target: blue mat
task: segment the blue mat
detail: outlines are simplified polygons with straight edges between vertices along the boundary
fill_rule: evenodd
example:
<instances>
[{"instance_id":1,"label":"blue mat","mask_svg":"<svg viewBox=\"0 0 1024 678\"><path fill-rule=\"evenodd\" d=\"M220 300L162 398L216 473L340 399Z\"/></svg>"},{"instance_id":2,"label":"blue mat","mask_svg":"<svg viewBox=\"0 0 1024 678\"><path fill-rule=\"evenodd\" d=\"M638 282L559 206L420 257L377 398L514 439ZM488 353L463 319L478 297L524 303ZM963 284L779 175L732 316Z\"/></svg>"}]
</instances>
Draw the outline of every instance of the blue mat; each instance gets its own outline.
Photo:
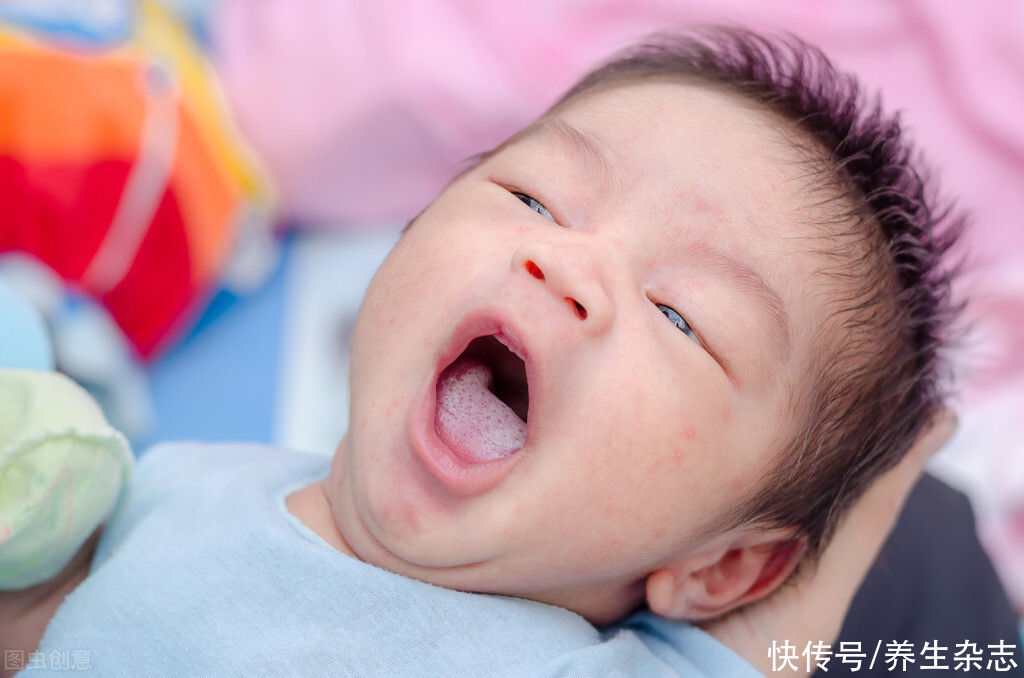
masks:
<instances>
[{"instance_id":1,"label":"blue mat","mask_svg":"<svg viewBox=\"0 0 1024 678\"><path fill-rule=\"evenodd\" d=\"M285 306L285 283L293 249L293 239L283 242L281 262L268 282L257 292L243 296L224 291L218 293L188 336L149 368L150 385L156 416L155 425L144 439L132 442L137 454L156 442L180 439L195 439L207 441L240 441L271 442Z\"/></svg>"}]
</instances>

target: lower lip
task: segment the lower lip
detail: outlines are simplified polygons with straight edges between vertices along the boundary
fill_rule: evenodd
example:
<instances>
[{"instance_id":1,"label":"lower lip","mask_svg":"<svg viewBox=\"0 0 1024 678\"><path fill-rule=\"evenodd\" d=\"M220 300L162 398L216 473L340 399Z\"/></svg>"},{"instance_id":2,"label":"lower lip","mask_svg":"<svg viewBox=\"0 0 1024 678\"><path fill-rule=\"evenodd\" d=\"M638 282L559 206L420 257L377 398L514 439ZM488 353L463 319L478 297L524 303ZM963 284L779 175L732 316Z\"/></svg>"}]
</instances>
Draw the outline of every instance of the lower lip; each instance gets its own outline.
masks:
<instances>
[{"instance_id":1,"label":"lower lip","mask_svg":"<svg viewBox=\"0 0 1024 678\"><path fill-rule=\"evenodd\" d=\"M522 453L522 449L508 457L481 463L472 463L461 458L440 439L435 428L436 380L431 385L430 393L423 399L421 407L414 414L411 421L410 442L417 455L431 473L436 478L454 495L467 496L483 493L495 486L509 473Z\"/></svg>"}]
</instances>

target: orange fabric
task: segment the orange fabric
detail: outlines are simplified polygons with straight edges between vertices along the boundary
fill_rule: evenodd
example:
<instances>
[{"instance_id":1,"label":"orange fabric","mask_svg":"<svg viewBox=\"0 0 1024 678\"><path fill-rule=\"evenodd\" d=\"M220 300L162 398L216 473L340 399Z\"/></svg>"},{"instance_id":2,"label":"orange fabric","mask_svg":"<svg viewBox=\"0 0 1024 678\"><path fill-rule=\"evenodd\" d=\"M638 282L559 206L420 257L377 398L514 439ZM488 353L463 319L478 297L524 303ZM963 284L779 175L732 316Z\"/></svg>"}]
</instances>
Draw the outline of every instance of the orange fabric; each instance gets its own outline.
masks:
<instances>
[{"instance_id":1,"label":"orange fabric","mask_svg":"<svg viewBox=\"0 0 1024 678\"><path fill-rule=\"evenodd\" d=\"M32 51L0 46L0 155L22 158L29 162L45 164L87 164L99 158L134 158L138 148L144 112L140 65L119 57L102 58L74 58L62 53L36 47Z\"/></svg>"},{"instance_id":2,"label":"orange fabric","mask_svg":"<svg viewBox=\"0 0 1024 678\"><path fill-rule=\"evenodd\" d=\"M185 106L179 106L179 135L176 157L170 180L171 189L175 195L190 250L190 262L193 276L202 281L208 281L219 272L227 258L236 230L235 214L241 203L239 192L221 158L214 154L210 144L196 124L196 119Z\"/></svg>"}]
</instances>

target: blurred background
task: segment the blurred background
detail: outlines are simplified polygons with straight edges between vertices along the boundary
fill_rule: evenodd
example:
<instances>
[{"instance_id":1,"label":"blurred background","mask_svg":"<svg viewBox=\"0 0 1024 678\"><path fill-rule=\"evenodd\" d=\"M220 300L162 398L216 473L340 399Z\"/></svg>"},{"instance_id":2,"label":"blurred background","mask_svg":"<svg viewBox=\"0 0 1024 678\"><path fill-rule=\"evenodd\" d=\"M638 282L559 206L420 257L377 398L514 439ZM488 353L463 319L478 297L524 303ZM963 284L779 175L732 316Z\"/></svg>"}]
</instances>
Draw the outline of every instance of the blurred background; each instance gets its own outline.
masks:
<instances>
[{"instance_id":1,"label":"blurred background","mask_svg":"<svg viewBox=\"0 0 1024 678\"><path fill-rule=\"evenodd\" d=\"M1020 613L1024 608L1024 277L1024 4L1015 0L944 1L566 0L521 0L517 2L284 0L124 1L0 0L0 282L43 312L58 367L87 386L140 453L152 442L170 439L251 440L330 454L347 427L347 339L365 286L404 225L445 185L463 159L495 145L539 114L586 69L649 32L698 23L726 22L791 31L820 47L897 110L947 192L975 215L967 238L972 266L959 292L971 298L972 331L960 356L960 429L952 444L932 462L931 471L970 496L982 540Z\"/></svg>"}]
</instances>

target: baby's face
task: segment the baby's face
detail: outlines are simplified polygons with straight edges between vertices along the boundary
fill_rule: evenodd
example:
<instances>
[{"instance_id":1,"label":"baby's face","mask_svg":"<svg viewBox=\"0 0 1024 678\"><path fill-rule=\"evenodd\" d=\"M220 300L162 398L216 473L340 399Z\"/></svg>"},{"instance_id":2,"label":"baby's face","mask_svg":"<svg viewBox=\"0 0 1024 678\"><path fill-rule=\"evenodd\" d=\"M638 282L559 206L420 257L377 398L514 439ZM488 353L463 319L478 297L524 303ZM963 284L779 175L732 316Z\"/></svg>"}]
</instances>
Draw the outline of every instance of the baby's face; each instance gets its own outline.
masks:
<instances>
[{"instance_id":1,"label":"baby's face","mask_svg":"<svg viewBox=\"0 0 1024 678\"><path fill-rule=\"evenodd\" d=\"M803 190L795 153L782 143L771 118L726 94L683 84L651 82L618 86L579 98L527 131L447 187L400 241L371 283L352 340L351 425L325 485L339 531L360 559L452 589L512 594L561 605L599 621L624 613L641 601L644 577L674 559L709 553L741 533L703 535L704 528L747 499L799 422L792 398L812 347L810 330L825 321L824 292L815 281L809 211L796 196Z\"/></svg>"}]
</instances>

